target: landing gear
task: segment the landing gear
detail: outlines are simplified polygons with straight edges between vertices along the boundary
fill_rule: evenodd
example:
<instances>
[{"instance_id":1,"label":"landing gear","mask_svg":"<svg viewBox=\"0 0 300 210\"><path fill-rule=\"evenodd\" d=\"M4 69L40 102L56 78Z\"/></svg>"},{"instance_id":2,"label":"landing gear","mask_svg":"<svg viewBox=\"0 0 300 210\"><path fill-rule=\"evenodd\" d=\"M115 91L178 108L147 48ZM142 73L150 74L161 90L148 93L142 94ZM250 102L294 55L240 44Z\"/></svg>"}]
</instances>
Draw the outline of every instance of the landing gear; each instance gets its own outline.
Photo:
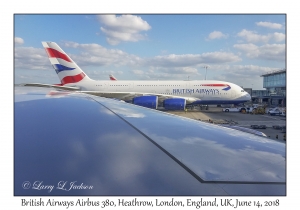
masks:
<instances>
[{"instance_id":1,"label":"landing gear","mask_svg":"<svg viewBox=\"0 0 300 210\"><path fill-rule=\"evenodd\" d=\"M208 105L200 105L200 110L209 110L209 109Z\"/></svg>"}]
</instances>

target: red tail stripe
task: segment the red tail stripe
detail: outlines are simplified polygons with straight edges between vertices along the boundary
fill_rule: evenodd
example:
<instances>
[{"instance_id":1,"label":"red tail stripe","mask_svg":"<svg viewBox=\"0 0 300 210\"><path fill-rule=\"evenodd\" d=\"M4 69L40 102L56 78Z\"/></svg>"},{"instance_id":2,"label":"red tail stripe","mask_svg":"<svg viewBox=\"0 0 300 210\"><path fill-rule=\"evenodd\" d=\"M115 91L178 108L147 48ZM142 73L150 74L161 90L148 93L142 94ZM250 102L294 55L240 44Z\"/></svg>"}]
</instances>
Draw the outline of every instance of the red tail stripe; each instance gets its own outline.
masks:
<instances>
[{"instance_id":1,"label":"red tail stripe","mask_svg":"<svg viewBox=\"0 0 300 210\"><path fill-rule=\"evenodd\" d=\"M67 76L62 79L61 82L63 85L70 83L76 83L82 80L85 76L86 76L83 72L79 74L74 76Z\"/></svg>"},{"instance_id":2,"label":"red tail stripe","mask_svg":"<svg viewBox=\"0 0 300 210\"><path fill-rule=\"evenodd\" d=\"M45 48L46 51L49 57L51 58L55 57L53 58L60 58L66 61L71 62L72 62L68 56L54 49L50 48Z\"/></svg>"},{"instance_id":3,"label":"red tail stripe","mask_svg":"<svg viewBox=\"0 0 300 210\"><path fill-rule=\"evenodd\" d=\"M204 84L206 85L201 85L204 86L229 86L226 84Z\"/></svg>"}]
</instances>

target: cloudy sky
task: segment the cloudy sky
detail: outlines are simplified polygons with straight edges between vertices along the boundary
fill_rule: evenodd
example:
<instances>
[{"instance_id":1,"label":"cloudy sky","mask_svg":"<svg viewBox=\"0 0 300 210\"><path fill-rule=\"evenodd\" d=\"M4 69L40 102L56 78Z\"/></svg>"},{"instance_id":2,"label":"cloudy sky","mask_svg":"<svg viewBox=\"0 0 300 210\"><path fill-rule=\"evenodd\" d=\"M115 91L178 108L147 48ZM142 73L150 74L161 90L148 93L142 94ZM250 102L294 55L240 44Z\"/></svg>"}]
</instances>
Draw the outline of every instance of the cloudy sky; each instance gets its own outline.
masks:
<instances>
[{"instance_id":1,"label":"cloudy sky","mask_svg":"<svg viewBox=\"0 0 300 210\"><path fill-rule=\"evenodd\" d=\"M294 140L298 137L297 119L297 100L299 77L297 73L299 62L299 7L297 1L255 0L241 3L241 0L230 0L198 1L194 0L174 1L170 2L154 0L145 2L139 0L105 1L105 5L92 0L78 1L63 1L53 0L49 2L33 0L22 1L16 0L7 2L0 13L1 19L1 46L5 48L1 52L1 67L5 77L0 84L4 97L1 103L2 129L2 162L5 180L12 180L3 185L2 198L7 206L20 207L20 198L13 197L13 178L13 145L14 123L13 89L12 82L19 83L27 82L58 83L58 78L42 48L41 41L56 41L86 72L91 78L101 80L108 79L108 74L113 73L119 80L140 79L177 79L184 80L189 76L192 80L205 79L205 70L202 66L209 66L207 73L207 79L220 79L233 82L245 87L253 85L256 89L262 88L262 79L259 75L272 70L283 69L286 65L289 70L287 74L288 86L287 90L288 116L287 120L289 145L286 150L290 157L299 155L299 142ZM298 158L288 158L287 177L288 181L287 192L288 196L280 198L280 207L298 206L296 196L299 189L297 183L299 172L298 167L290 167L298 164ZM128 18L111 18L99 17L95 14L109 14L133 14ZM49 13L74 13L83 15L29 15L34 13L44 14ZM177 14L211 14L209 15L144 15L156 13L164 14L168 13ZM267 198L257 197L263 204ZM225 13L234 15L212 15ZM12 91L6 91L7 87L11 87ZM238 14L253 14L251 15L236 15ZM285 59L285 49L288 55Z\"/></svg>"},{"instance_id":2,"label":"cloudy sky","mask_svg":"<svg viewBox=\"0 0 300 210\"><path fill-rule=\"evenodd\" d=\"M212 79L232 82L244 87L252 87L256 89L263 89L261 74L272 71L286 68L286 15L282 14L270 15L259 15L253 14L245 15L237 14L209 15L194 14L160 15L154 14L150 15L140 14L77 14L73 15L41 14L14 14L14 32L15 46L14 57L15 83L39 82L44 83L56 83L60 82L46 55L41 43L43 41L50 41L57 42L62 49L83 69L90 78L98 80L107 80L110 73L120 80L184 80L188 79L195 80Z\"/></svg>"}]
</instances>

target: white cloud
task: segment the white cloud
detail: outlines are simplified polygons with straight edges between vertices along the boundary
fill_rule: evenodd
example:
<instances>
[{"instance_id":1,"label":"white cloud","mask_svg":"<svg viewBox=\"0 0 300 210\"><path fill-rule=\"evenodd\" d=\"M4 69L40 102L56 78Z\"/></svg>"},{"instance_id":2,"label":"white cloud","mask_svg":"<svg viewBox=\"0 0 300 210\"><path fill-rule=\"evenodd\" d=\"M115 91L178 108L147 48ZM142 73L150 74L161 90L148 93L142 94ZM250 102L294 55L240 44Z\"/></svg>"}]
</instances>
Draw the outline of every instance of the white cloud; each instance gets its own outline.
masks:
<instances>
[{"instance_id":1,"label":"white cloud","mask_svg":"<svg viewBox=\"0 0 300 210\"><path fill-rule=\"evenodd\" d=\"M273 38L276 42L280 42L285 40L285 34L281 33L274 32L276 33L273 34Z\"/></svg>"},{"instance_id":2,"label":"white cloud","mask_svg":"<svg viewBox=\"0 0 300 210\"><path fill-rule=\"evenodd\" d=\"M218 64L211 64L207 70L207 79L219 80L224 81L232 82L241 86L246 87L252 87L251 83L255 89L263 89L262 84L262 77L259 76L273 70L278 70L278 68L274 68L262 66L250 65L240 65ZM137 78L141 80L195 80L200 80L204 79L205 71L202 65L201 69L199 66L198 70L195 68L191 68L190 70L186 68L171 68L153 67L147 70L133 70L130 72L134 73Z\"/></svg>"},{"instance_id":3,"label":"white cloud","mask_svg":"<svg viewBox=\"0 0 300 210\"><path fill-rule=\"evenodd\" d=\"M235 44L233 47L239 50L244 53L246 53L247 57L257 57L252 55L258 55L259 53L259 47L251 43L247 44Z\"/></svg>"},{"instance_id":4,"label":"white cloud","mask_svg":"<svg viewBox=\"0 0 300 210\"><path fill-rule=\"evenodd\" d=\"M97 44L80 44L72 42L66 42L64 46L75 48L83 50L80 55L71 55L71 58L76 61L80 65L94 65L103 66L108 65L121 66L142 67L140 66L149 67L169 67L173 68L178 67L194 67L198 65L206 64L211 63L222 63L235 62L240 60L240 58L232 53L224 52L214 52L199 54L193 54L177 55L173 54L169 55L159 56L147 59L144 59L117 49L107 49ZM184 71L188 71L187 69Z\"/></svg>"},{"instance_id":5,"label":"white cloud","mask_svg":"<svg viewBox=\"0 0 300 210\"><path fill-rule=\"evenodd\" d=\"M262 59L278 61L285 61L285 55L286 51L285 48L285 44L268 44L260 46L257 46L253 44L235 44L234 47L235 48L239 50L243 53L245 53L247 57L254 59Z\"/></svg>"},{"instance_id":6,"label":"white cloud","mask_svg":"<svg viewBox=\"0 0 300 210\"><path fill-rule=\"evenodd\" d=\"M80 67L89 66L93 69L90 70L92 74L97 74L92 70L99 71L101 66L109 66L110 69L123 66L137 69L146 68L151 69L159 68L161 72L177 74L184 74L197 73L197 67L201 66L202 69L203 64L217 63L222 64L239 61L240 59L238 56L232 53L222 52L214 52L199 54L191 54L177 55L173 54L164 56L157 56L152 58L146 59L141 58L135 55L129 54L121 50L115 49L109 49L97 44L81 44L73 42L65 42L63 45L70 48L79 49L79 53L75 54L70 54L65 48L65 51ZM51 68L49 61L44 49L35 48L17 47L15 50L15 67L19 68L38 69L47 69ZM142 73L138 71L134 71L135 74ZM97 70L93 67L99 68Z\"/></svg>"},{"instance_id":7,"label":"white cloud","mask_svg":"<svg viewBox=\"0 0 300 210\"><path fill-rule=\"evenodd\" d=\"M210 53L196 54L191 54L177 55L173 54L165 56L157 56L151 59L147 60L147 65L151 66L172 67L188 67L206 64L209 63L222 63L235 62L240 61L240 58L236 55L232 53L224 52L208 52Z\"/></svg>"},{"instance_id":8,"label":"white cloud","mask_svg":"<svg viewBox=\"0 0 300 210\"><path fill-rule=\"evenodd\" d=\"M155 71L152 67L152 72L156 72L154 71L161 72L171 74L198 74L198 70L196 68L188 67L165 67L167 68L163 67L157 67L156 69L155 67Z\"/></svg>"},{"instance_id":9,"label":"white cloud","mask_svg":"<svg viewBox=\"0 0 300 210\"><path fill-rule=\"evenodd\" d=\"M270 38L271 37L269 37L265 35L261 35L254 33L256 32L245 30L247 29L243 29L242 31L238 33L238 36L244 38L246 41L251 42L268 42Z\"/></svg>"},{"instance_id":10,"label":"white cloud","mask_svg":"<svg viewBox=\"0 0 300 210\"><path fill-rule=\"evenodd\" d=\"M16 45L20 45L24 44L24 40L23 39L19 37L15 37L15 41L14 39Z\"/></svg>"},{"instance_id":11,"label":"white cloud","mask_svg":"<svg viewBox=\"0 0 300 210\"><path fill-rule=\"evenodd\" d=\"M263 89L263 78L260 76L263 74L274 70L278 70L278 68L274 68L261 66L251 65L216 65L211 67L220 73L212 79L227 81L235 83L236 84L245 87L251 88L253 84L254 89Z\"/></svg>"},{"instance_id":12,"label":"white cloud","mask_svg":"<svg viewBox=\"0 0 300 210\"><path fill-rule=\"evenodd\" d=\"M144 71L140 70L131 70L131 72L137 75L143 75L144 73Z\"/></svg>"},{"instance_id":13,"label":"white cloud","mask_svg":"<svg viewBox=\"0 0 300 210\"><path fill-rule=\"evenodd\" d=\"M109 49L97 44L81 44L73 42L67 42L63 45L79 50L78 54L70 54L68 49L64 49L75 62L86 71L86 73L94 78L101 79L106 78L108 81L108 75L112 74L118 77L118 74L128 75L127 69L122 67L130 67L130 76L126 79L177 80L186 80L188 75L191 80L202 78L205 72L204 65L209 65L207 72L207 78L212 79L218 79L235 82L245 78L250 80L265 72L273 70L269 68L258 67L253 65L246 66L238 65L228 65L231 63L240 61L242 59L235 54L227 52L213 52L198 54L189 54L177 55L173 54L144 59L117 49ZM21 47L15 47L15 65L16 69L45 69L54 71L43 48ZM281 61L285 59L285 44L268 44L261 46L254 45L255 44L237 44L233 47L238 50L241 54L254 59L261 59ZM56 73L52 74L56 79ZM109 67L104 69L101 66ZM84 65L89 67L83 68Z\"/></svg>"},{"instance_id":14,"label":"white cloud","mask_svg":"<svg viewBox=\"0 0 300 210\"><path fill-rule=\"evenodd\" d=\"M17 68L26 69L32 69L41 70L50 69L52 68L49 60L46 54L44 49L40 49L31 47L16 47L15 50L14 60L16 69Z\"/></svg>"},{"instance_id":15,"label":"white cloud","mask_svg":"<svg viewBox=\"0 0 300 210\"><path fill-rule=\"evenodd\" d=\"M273 29L282 29L283 27L283 25L278 23L264 22L260 21L262 22L256 22L256 25L259 26L260 26Z\"/></svg>"},{"instance_id":16,"label":"white cloud","mask_svg":"<svg viewBox=\"0 0 300 210\"><path fill-rule=\"evenodd\" d=\"M113 15L98 15L98 20L105 26L101 27L101 31L107 36L107 42L112 45L116 45L123 41L134 42L145 39L145 35L144 35L139 32L148 30L152 28L149 24L140 17L131 15L123 15L119 16Z\"/></svg>"},{"instance_id":17,"label":"white cloud","mask_svg":"<svg viewBox=\"0 0 300 210\"><path fill-rule=\"evenodd\" d=\"M185 73L197 73L198 72L196 68L187 67L183 67L185 68L182 68L182 72Z\"/></svg>"},{"instance_id":18,"label":"white cloud","mask_svg":"<svg viewBox=\"0 0 300 210\"><path fill-rule=\"evenodd\" d=\"M137 76L139 80L186 80L189 75L191 80L194 77L192 76L201 75L197 73L198 74L191 73L187 74L175 73L171 73L172 69L170 69L170 72L163 72L163 71L150 69L151 70L146 71L138 70L132 70L131 72Z\"/></svg>"},{"instance_id":19,"label":"white cloud","mask_svg":"<svg viewBox=\"0 0 300 210\"><path fill-rule=\"evenodd\" d=\"M239 76L247 75L250 79L251 78L254 76L259 76L265 73L269 72L273 70L276 70L276 68L267 67L252 65L216 65L211 68L217 69L216 70L225 72L226 74L228 73L232 75Z\"/></svg>"},{"instance_id":20,"label":"white cloud","mask_svg":"<svg viewBox=\"0 0 300 210\"><path fill-rule=\"evenodd\" d=\"M149 67L151 68L146 68L143 70L131 70L132 73L140 79L143 80L186 80L188 76L192 79L200 75L197 70L196 68L188 67Z\"/></svg>"},{"instance_id":21,"label":"white cloud","mask_svg":"<svg viewBox=\"0 0 300 210\"><path fill-rule=\"evenodd\" d=\"M257 34L256 32L245 30L247 29L243 29L242 31L237 34L238 36L243 38L244 39L248 42L254 42L254 43L258 42L262 42L266 43L272 40L274 40L276 42L284 41L285 39L285 34L276 32L276 33L264 35Z\"/></svg>"},{"instance_id":22,"label":"white cloud","mask_svg":"<svg viewBox=\"0 0 300 210\"><path fill-rule=\"evenodd\" d=\"M94 66L98 67L105 66L117 66L115 67L124 66L138 66L144 61L137 56L129 54L123 51L116 49L107 49L97 44L81 44L73 42L64 42L63 46L71 48L79 49L81 53L75 54L68 53L66 48L65 51L80 67L87 66ZM23 47L15 47L15 67L19 68L34 69L52 69L52 67L44 49L43 48ZM115 71L114 74L118 74Z\"/></svg>"},{"instance_id":23,"label":"white cloud","mask_svg":"<svg viewBox=\"0 0 300 210\"><path fill-rule=\"evenodd\" d=\"M140 57L133 55L127 53L121 50L115 49L108 49L98 44L80 44L73 42L66 42L63 46L80 49L81 53L78 55L70 55L70 57L80 65L84 65L105 66L109 65L120 66L138 66L143 61Z\"/></svg>"},{"instance_id":24,"label":"white cloud","mask_svg":"<svg viewBox=\"0 0 300 210\"><path fill-rule=\"evenodd\" d=\"M217 79L236 83L241 80L240 85L251 87L251 83L255 86L261 86L262 83L260 75L275 69L267 67L263 67L252 65L228 65L232 62L241 60L235 54L223 52L215 52L199 54L157 56L151 59L146 60L116 49L109 50L97 44L81 44L69 42L64 45L75 48L80 50L80 55L69 55L79 66L86 65L92 66L85 69L86 73L96 79L101 79L106 78L108 81L108 75L112 74L116 76L122 74L127 70L115 69L114 65L120 66L122 65L126 66L131 65L132 67L130 78L146 80L186 80L188 76L190 80L200 79L204 79L205 70L202 65L209 65L207 72L207 79ZM46 84L51 79L56 83L57 77L43 48L21 47L15 47L15 68L17 69L50 70L51 74L44 76ZM285 45L274 44L270 45L257 46L253 44L238 44L233 46L246 56L257 59L260 58L280 61L285 58ZM16 75L17 81L38 82L43 82L43 79L35 79L23 78L19 75L25 75L17 71ZM102 69L98 66L108 65L110 69ZM50 75L54 77L49 78ZM64 50L68 53L68 50Z\"/></svg>"},{"instance_id":25,"label":"white cloud","mask_svg":"<svg viewBox=\"0 0 300 210\"><path fill-rule=\"evenodd\" d=\"M219 31L214 31L210 33L208 37L209 41L210 40L216 39L227 38L227 35L226 35Z\"/></svg>"}]
</instances>

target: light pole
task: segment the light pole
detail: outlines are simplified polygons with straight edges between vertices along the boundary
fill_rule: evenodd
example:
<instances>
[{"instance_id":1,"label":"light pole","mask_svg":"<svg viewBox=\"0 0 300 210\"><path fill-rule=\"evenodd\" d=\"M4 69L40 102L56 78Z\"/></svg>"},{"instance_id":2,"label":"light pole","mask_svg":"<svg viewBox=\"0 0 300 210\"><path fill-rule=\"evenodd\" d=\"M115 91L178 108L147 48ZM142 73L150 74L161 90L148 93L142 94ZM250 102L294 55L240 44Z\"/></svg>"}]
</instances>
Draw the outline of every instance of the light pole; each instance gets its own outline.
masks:
<instances>
[{"instance_id":1,"label":"light pole","mask_svg":"<svg viewBox=\"0 0 300 210\"><path fill-rule=\"evenodd\" d=\"M252 101L253 89L253 85L252 83L251 90L251 103L254 103Z\"/></svg>"},{"instance_id":2,"label":"light pole","mask_svg":"<svg viewBox=\"0 0 300 210\"><path fill-rule=\"evenodd\" d=\"M206 70L205 77L205 81L206 79L207 70L208 66L204 66L204 67Z\"/></svg>"}]
</instances>

